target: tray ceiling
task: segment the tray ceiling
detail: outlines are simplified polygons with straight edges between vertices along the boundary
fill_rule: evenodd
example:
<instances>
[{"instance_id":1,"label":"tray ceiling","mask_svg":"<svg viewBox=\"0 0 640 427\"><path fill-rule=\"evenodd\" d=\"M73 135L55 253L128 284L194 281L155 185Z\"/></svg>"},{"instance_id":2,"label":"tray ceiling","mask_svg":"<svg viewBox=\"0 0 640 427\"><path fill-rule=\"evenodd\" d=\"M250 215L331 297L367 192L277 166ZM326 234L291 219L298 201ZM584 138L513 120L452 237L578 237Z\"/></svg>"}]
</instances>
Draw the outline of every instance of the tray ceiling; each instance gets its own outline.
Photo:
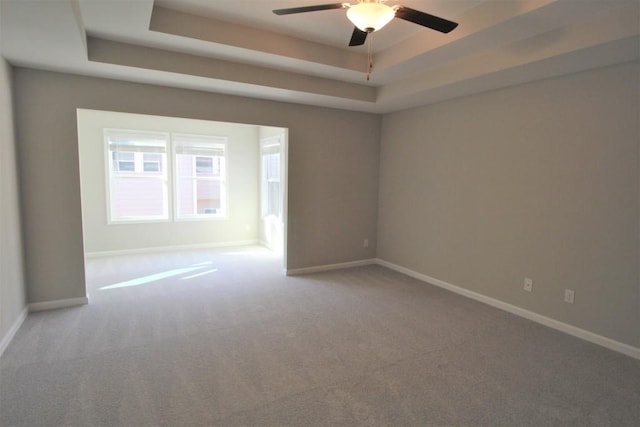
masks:
<instances>
[{"instance_id":1,"label":"tray ceiling","mask_svg":"<svg viewBox=\"0 0 640 427\"><path fill-rule=\"evenodd\" d=\"M640 3L636 0L417 0L387 1L389 5L400 4L458 22L460 26L449 34L443 34L397 19L371 37L375 60L371 80L366 81L367 47L347 47L353 28L342 9L283 16L273 15L272 9L327 3L321 0L43 0L1 0L0 5L0 45L2 55L14 65L139 82L361 111L384 113L520 83L640 59Z\"/></svg>"}]
</instances>

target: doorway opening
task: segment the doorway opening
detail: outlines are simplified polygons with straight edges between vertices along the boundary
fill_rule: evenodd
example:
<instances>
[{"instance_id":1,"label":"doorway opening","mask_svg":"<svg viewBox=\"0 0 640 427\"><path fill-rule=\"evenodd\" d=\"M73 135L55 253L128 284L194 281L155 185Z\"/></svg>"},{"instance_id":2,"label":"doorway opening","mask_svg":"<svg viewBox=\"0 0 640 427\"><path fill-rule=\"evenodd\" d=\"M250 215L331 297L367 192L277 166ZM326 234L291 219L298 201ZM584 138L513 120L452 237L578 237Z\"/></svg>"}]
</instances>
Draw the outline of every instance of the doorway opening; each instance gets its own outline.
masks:
<instances>
[{"instance_id":1,"label":"doorway opening","mask_svg":"<svg viewBox=\"0 0 640 427\"><path fill-rule=\"evenodd\" d=\"M286 271L287 163L288 132L287 128L82 109L77 109L77 115L83 236L86 261L115 257L202 251L211 250L217 254L224 253L248 260L246 253L251 247L268 249L269 258L277 257L282 272ZM101 283L100 289L111 290L128 288L122 284L142 284L146 287L169 280L187 282L183 275L214 274L216 266L198 268L173 264L169 275L158 265L158 271L144 271L145 277L118 277L118 283Z\"/></svg>"}]
</instances>

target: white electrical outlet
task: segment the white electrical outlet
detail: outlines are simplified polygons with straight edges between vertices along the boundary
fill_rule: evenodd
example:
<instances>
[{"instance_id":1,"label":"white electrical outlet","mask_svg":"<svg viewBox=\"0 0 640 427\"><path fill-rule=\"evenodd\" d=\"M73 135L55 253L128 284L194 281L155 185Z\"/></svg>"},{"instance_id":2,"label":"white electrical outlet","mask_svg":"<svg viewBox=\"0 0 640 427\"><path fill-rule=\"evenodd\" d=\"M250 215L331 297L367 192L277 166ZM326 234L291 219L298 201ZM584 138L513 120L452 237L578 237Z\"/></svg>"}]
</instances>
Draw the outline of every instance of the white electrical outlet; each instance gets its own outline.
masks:
<instances>
[{"instance_id":1,"label":"white electrical outlet","mask_svg":"<svg viewBox=\"0 0 640 427\"><path fill-rule=\"evenodd\" d=\"M575 290L565 289L564 300L564 302L571 304L575 303L574 302L575 296Z\"/></svg>"},{"instance_id":2,"label":"white electrical outlet","mask_svg":"<svg viewBox=\"0 0 640 427\"><path fill-rule=\"evenodd\" d=\"M365 248L369 246L369 242L368 238L365 238L363 241L363 247L365 247Z\"/></svg>"},{"instance_id":3,"label":"white electrical outlet","mask_svg":"<svg viewBox=\"0 0 640 427\"><path fill-rule=\"evenodd\" d=\"M523 289L528 292L532 292L532 287L533 283L532 279L528 278L525 278L524 281Z\"/></svg>"}]
</instances>

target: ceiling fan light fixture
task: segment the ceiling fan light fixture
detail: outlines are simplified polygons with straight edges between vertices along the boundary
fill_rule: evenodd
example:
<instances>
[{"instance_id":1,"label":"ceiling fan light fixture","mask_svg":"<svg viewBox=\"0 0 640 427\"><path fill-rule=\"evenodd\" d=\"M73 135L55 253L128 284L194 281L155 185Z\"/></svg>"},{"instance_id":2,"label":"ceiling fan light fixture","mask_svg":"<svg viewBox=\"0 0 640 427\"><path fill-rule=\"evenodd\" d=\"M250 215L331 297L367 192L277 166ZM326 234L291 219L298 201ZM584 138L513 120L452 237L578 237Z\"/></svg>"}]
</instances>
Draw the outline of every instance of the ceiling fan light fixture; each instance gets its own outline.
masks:
<instances>
[{"instance_id":1,"label":"ceiling fan light fixture","mask_svg":"<svg viewBox=\"0 0 640 427\"><path fill-rule=\"evenodd\" d=\"M395 10L393 7L377 2L367 2L365 1L349 7L347 10L347 17L356 27L363 31L368 32L376 31L382 28L394 18L395 14Z\"/></svg>"}]
</instances>

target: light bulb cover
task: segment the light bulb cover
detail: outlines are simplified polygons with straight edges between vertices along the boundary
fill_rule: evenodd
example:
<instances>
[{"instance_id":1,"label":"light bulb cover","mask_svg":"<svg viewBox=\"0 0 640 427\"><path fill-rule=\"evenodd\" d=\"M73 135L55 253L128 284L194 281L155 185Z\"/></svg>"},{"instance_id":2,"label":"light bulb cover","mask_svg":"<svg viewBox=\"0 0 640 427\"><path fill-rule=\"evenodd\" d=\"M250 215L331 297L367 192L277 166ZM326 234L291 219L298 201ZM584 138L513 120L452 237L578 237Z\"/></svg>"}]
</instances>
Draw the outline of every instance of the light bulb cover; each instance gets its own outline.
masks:
<instances>
[{"instance_id":1,"label":"light bulb cover","mask_svg":"<svg viewBox=\"0 0 640 427\"><path fill-rule=\"evenodd\" d=\"M393 19L395 15L395 9L387 5L380 3L362 2L352 6L347 9L347 17L356 27L365 32L371 32L379 30Z\"/></svg>"}]
</instances>

